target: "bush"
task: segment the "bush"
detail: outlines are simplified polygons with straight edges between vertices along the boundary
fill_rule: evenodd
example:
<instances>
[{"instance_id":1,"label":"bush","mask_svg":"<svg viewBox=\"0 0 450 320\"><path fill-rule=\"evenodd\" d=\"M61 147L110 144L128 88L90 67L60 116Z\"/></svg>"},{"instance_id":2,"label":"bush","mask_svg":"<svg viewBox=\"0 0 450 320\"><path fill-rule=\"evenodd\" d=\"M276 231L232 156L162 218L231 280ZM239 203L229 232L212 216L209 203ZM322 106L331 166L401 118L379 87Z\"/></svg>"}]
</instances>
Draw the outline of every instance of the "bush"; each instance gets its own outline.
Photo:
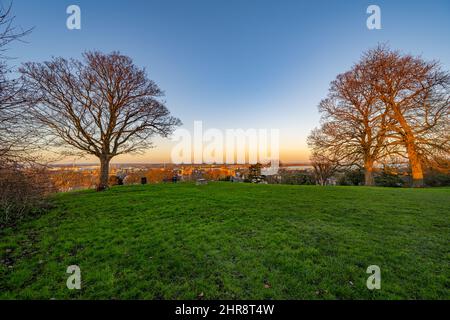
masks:
<instances>
[{"instance_id":1,"label":"bush","mask_svg":"<svg viewBox=\"0 0 450 320\"><path fill-rule=\"evenodd\" d=\"M52 183L56 190L60 192L64 192L89 188L94 189L98 182L98 172L80 172L68 170L62 170L57 172L53 172L50 177Z\"/></svg>"},{"instance_id":2,"label":"bush","mask_svg":"<svg viewBox=\"0 0 450 320\"><path fill-rule=\"evenodd\" d=\"M439 187L450 186L450 175L449 173L445 173L433 170L429 170L431 171L426 172L424 179L425 185L431 187Z\"/></svg>"},{"instance_id":3,"label":"bush","mask_svg":"<svg viewBox=\"0 0 450 320\"><path fill-rule=\"evenodd\" d=\"M282 184L301 185L312 185L314 184L314 180L312 176L310 174L302 172L297 172L295 171L291 173L287 172L287 173L281 175L281 182Z\"/></svg>"},{"instance_id":4,"label":"bush","mask_svg":"<svg viewBox=\"0 0 450 320\"><path fill-rule=\"evenodd\" d=\"M390 187L402 187L405 185L405 181L398 175L385 172L382 172L381 174L375 177L375 183L377 186Z\"/></svg>"},{"instance_id":5,"label":"bush","mask_svg":"<svg viewBox=\"0 0 450 320\"><path fill-rule=\"evenodd\" d=\"M355 169L351 170L348 170L343 173L342 176L339 177L338 181L338 185L347 186L355 186L364 185L364 171L361 169Z\"/></svg>"},{"instance_id":6,"label":"bush","mask_svg":"<svg viewBox=\"0 0 450 320\"><path fill-rule=\"evenodd\" d=\"M118 176L112 175L110 175L108 179L108 182L109 186L114 186L119 185L120 180Z\"/></svg>"},{"instance_id":7,"label":"bush","mask_svg":"<svg viewBox=\"0 0 450 320\"><path fill-rule=\"evenodd\" d=\"M15 224L20 220L37 214L48 208L48 204L46 200L46 195L53 190L48 176L44 169L21 169L14 166L2 166L0 169L0 226Z\"/></svg>"}]
</instances>

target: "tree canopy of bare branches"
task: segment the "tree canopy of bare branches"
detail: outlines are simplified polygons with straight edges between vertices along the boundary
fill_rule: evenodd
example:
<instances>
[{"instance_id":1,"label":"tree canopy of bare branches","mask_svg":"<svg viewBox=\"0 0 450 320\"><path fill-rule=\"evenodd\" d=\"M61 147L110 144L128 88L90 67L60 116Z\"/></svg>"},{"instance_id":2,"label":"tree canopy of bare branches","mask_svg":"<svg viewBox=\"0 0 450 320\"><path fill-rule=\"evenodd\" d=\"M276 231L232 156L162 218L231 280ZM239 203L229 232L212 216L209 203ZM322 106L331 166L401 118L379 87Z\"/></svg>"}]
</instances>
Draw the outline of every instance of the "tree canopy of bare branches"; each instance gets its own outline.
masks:
<instances>
[{"instance_id":1,"label":"tree canopy of bare branches","mask_svg":"<svg viewBox=\"0 0 450 320\"><path fill-rule=\"evenodd\" d=\"M31 29L24 30L16 25L14 23L15 16L13 15L11 10L12 8L12 2L7 7L0 3L0 57L5 58L4 53L7 49L7 45L15 41L21 40L25 36L31 32Z\"/></svg>"},{"instance_id":2,"label":"tree canopy of bare branches","mask_svg":"<svg viewBox=\"0 0 450 320\"><path fill-rule=\"evenodd\" d=\"M83 54L83 60L58 58L42 63L26 63L20 69L27 92L27 99L32 106L32 113L40 123L44 124L47 130L47 137L53 137L53 145L61 147L69 147L68 150L96 156L100 160L101 170L99 185L99 191L108 187L109 164L112 158L121 154L140 152L152 146L151 138L155 135L168 136L181 121L173 117L161 99L163 94L156 84L147 77L145 70L137 67L130 58L117 52L106 54L98 52L88 52Z\"/></svg>"},{"instance_id":3,"label":"tree canopy of bare branches","mask_svg":"<svg viewBox=\"0 0 450 320\"><path fill-rule=\"evenodd\" d=\"M375 49L371 50L364 55L362 63L367 65L377 97L383 104L394 124L388 127L389 135L389 142L393 145L398 145L402 146L406 155L409 160L413 179L413 186L418 187L423 186L423 163L431 160L437 156L448 157L450 148L449 141L450 79L450 74L442 69L437 61L426 61L422 58L409 55L403 55L399 52L390 50L382 45Z\"/></svg>"},{"instance_id":4,"label":"tree canopy of bare branches","mask_svg":"<svg viewBox=\"0 0 450 320\"><path fill-rule=\"evenodd\" d=\"M385 135L390 120L384 107L377 99L376 93L372 88L364 65L356 65L349 71L338 76L331 84L328 97L320 102L319 109L322 115L322 127L311 134L309 138L309 145L322 155L331 154L341 166L359 166L365 169L365 185L374 185L373 170L374 163L386 153Z\"/></svg>"},{"instance_id":5,"label":"tree canopy of bare branches","mask_svg":"<svg viewBox=\"0 0 450 320\"><path fill-rule=\"evenodd\" d=\"M41 210L45 203L45 196L51 188L44 170L39 166L34 166L37 157L34 152L37 148L34 126L28 121L27 108L24 99L23 88L19 80L11 77L13 69L7 64L10 60L5 53L12 42L20 40L32 30L24 31L14 24L14 17L11 10L11 4L5 8L0 2L0 225L14 223L24 217Z\"/></svg>"},{"instance_id":6,"label":"tree canopy of bare branches","mask_svg":"<svg viewBox=\"0 0 450 320\"><path fill-rule=\"evenodd\" d=\"M19 160L23 155L26 150L26 145L24 145L24 136L26 136L21 112L21 105L22 101L19 97L21 90L17 82L8 78L8 69L5 63L0 62L0 160L2 163Z\"/></svg>"},{"instance_id":7,"label":"tree canopy of bare branches","mask_svg":"<svg viewBox=\"0 0 450 320\"><path fill-rule=\"evenodd\" d=\"M4 54L11 42L20 40L31 31L30 29L25 31L14 25L14 17L11 10L11 4L6 7L0 4L0 164L5 165L20 161L29 160L31 148L29 144L30 132L31 127L25 124L25 116L21 85L17 79L10 79L11 70L7 63L8 59Z\"/></svg>"},{"instance_id":8,"label":"tree canopy of bare branches","mask_svg":"<svg viewBox=\"0 0 450 320\"><path fill-rule=\"evenodd\" d=\"M437 61L428 62L419 57L404 55L383 45L364 53L361 60L353 66L351 70L338 76L330 85L328 97L320 102L319 109L322 115L321 127L313 131L308 140L314 154L331 155L342 165L358 165L365 169L365 185L374 185L373 175L374 165L387 157L402 156L409 160L412 173L413 185L417 187L423 186L423 163L437 158L442 159L448 158L450 148L449 143L449 117L450 77L448 72L444 72Z\"/></svg>"},{"instance_id":9,"label":"tree canopy of bare branches","mask_svg":"<svg viewBox=\"0 0 450 320\"><path fill-rule=\"evenodd\" d=\"M339 162L332 158L328 155L319 154L314 152L311 157L311 163L313 167L314 173L314 178L317 184L323 186L327 185L338 169L339 167Z\"/></svg>"}]
</instances>

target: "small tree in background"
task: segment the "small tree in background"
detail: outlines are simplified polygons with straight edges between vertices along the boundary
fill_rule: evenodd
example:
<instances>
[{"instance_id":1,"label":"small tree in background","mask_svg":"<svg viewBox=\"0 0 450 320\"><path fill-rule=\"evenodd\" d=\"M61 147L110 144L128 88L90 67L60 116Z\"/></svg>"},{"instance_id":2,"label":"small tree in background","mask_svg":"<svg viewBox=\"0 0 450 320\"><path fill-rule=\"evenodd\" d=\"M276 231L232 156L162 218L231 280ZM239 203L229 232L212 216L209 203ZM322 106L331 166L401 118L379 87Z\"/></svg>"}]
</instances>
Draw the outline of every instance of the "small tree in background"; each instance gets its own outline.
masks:
<instances>
[{"instance_id":1,"label":"small tree in background","mask_svg":"<svg viewBox=\"0 0 450 320\"><path fill-rule=\"evenodd\" d=\"M339 162L331 157L328 157L324 155L313 153L310 159L314 170L314 175L316 183L322 186L327 185L330 179L334 176L339 166Z\"/></svg>"}]
</instances>

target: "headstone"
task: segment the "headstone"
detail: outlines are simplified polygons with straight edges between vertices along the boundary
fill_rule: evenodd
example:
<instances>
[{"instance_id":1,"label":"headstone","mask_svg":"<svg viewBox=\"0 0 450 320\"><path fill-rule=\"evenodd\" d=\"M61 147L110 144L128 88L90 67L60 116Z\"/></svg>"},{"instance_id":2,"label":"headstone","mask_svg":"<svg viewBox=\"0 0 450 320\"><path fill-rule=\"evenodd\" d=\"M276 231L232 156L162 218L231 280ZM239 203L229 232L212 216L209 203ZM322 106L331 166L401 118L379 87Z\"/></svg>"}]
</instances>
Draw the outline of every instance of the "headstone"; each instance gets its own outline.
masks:
<instances>
[{"instance_id":1,"label":"headstone","mask_svg":"<svg viewBox=\"0 0 450 320\"><path fill-rule=\"evenodd\" d=\"M145 177L141 177L141 184L143 185L147 184L147 178Z\"/></svg>"},{"instance_id":2,"label":"headstone","mask_svg":"<svg viewBox=\"0 0 450 320\"><path fill-rule=\"evenodd\" d=\"M235 182L238 183L243 182L243 179L239 176L232 176L231 178L231 182Z\"/></svg>"},{"instance_id":3,"label":"headstone","mask_svg":"<svg viewBox=\"0 0 450 320\"><path fill-rule=\"evenodd\" d=\"M197 185L207 185L208 183L206 179L197 179L196 184Z\"/></svg>"}]
</instances>

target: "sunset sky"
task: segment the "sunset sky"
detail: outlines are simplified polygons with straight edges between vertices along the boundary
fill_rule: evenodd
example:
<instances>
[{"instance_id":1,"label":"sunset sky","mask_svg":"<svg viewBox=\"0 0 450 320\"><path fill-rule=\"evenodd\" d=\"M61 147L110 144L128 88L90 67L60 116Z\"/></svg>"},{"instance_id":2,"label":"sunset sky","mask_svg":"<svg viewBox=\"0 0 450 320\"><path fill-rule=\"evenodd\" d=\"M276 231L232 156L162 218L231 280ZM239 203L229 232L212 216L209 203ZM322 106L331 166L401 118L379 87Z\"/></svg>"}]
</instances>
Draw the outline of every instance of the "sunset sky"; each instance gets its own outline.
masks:
<instances>
[{"instance_id":1,"label":"sunset sky","mask_svg":"<svg viewBox=\"0 0 450 320\"><path fill-rule=\"evenodd\" d=\"M286 162L305 161L309 158L305 137L320 122L317 107L320 100L326 96L329 83L339 73L346 71L359 57L363 51L382 42L388 42L392 48L419 55L427 59L439 59L446 70L450 69L450 1L371 1L203 0L81 1L43 0L39 1L15 0L13 6L18 24L25 28L34 27L33 33L26 38L27 43L15 43L7 54L16 58L10 62L16 66L25 61L43 61L55 56L79 58L84 50L119 51L133 58L136 64L147 69L149 76L165 91L167 104L172 113L183 121L183 127L191 130L195 120L202 120L205 128L230 129L280 129L281 160ZM171 141L155 138L156 148L141 156L121 156L115 162L170 162ZM82 30L67 30L66 25L66 9L71 3L81 7ZM366 26L367 8L371 3L381 6L382 30L368 30Z\"/></svg>"}]
</instances>

